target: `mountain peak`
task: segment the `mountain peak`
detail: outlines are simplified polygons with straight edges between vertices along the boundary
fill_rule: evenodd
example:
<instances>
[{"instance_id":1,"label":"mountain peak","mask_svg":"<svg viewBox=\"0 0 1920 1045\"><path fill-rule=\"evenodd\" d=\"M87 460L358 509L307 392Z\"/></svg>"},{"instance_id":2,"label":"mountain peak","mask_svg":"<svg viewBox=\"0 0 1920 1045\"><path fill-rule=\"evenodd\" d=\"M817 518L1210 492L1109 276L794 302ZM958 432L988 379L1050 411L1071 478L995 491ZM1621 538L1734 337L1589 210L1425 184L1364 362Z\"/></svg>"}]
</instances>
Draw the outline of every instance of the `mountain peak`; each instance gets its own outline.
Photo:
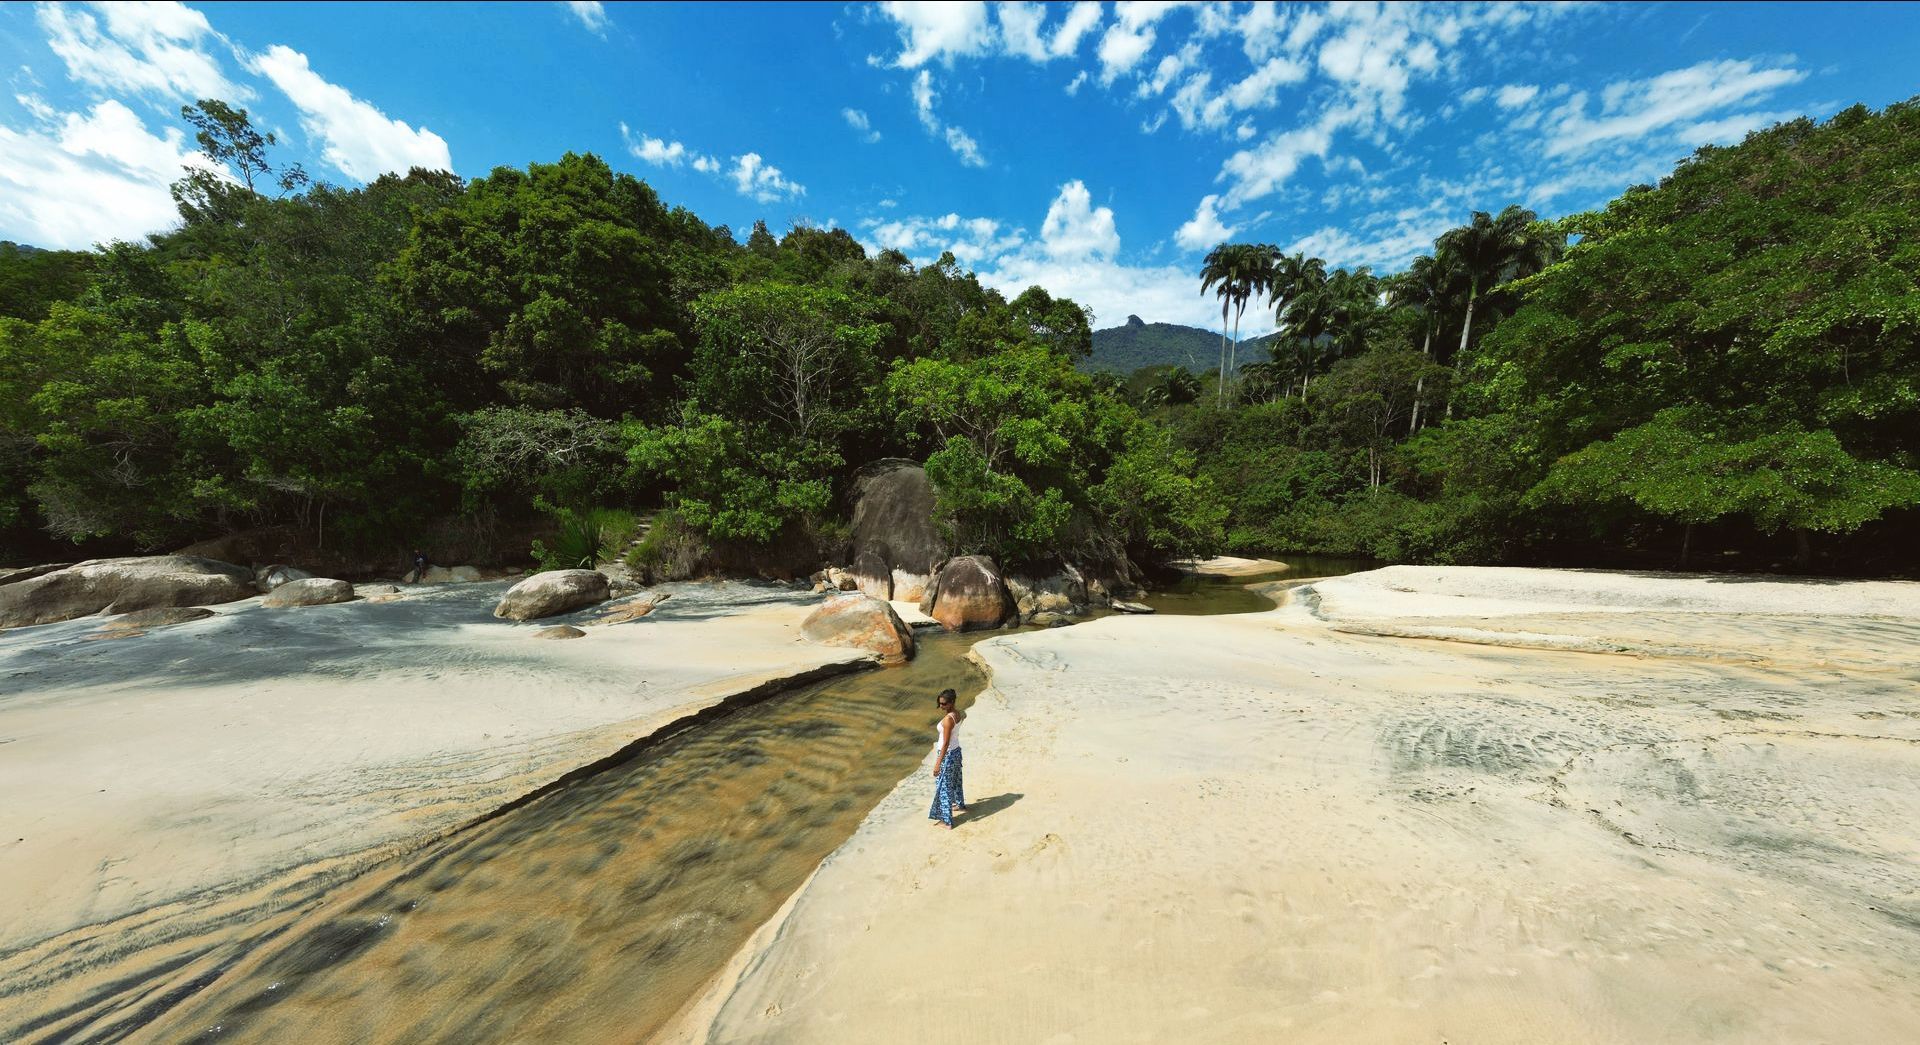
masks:
<instances>
[{"instance_id":1,"label":"mountain peak","mask_svg":"<svg viewBox=\"0 0 1920 1045\"><path fill-rule=\"evenodd\" d=\"M1130 315L1127 318L1125 326L1131 328L1141 328L1147 325L1138 315Z\"/></svg>"}]
</instances>

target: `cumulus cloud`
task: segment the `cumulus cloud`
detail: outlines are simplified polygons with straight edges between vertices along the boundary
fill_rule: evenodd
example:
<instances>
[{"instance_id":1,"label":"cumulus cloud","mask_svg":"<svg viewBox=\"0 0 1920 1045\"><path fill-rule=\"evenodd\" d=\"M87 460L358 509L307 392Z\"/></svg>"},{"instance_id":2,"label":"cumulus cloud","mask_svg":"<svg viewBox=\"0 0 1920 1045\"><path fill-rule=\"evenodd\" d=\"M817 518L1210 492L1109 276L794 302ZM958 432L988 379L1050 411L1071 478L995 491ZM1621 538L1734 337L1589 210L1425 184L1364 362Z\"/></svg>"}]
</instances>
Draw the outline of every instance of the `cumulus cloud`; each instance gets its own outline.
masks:
<instances>
[{"instance_id":1,"label":"cumulus cloud","mask_svg":"<svg viewBox=\"0 0 1920 1045\"><path fill-rule=\"evenodd\" d=\"M1603 88L1598 113L1590 112L1588 93L1578 91L1556 112L1546 150L1553 156L1577 154L1604 143L1637 139L1681 125L1695 126L1701 117L1720 109L1756 100L1805 77L1805 72L1785 66L1763 66L1744 59L1704 62L1647 79L1620 81Z\"/></svg>"},{"instance_id":2,"label":"cumulus cloud","mask_svg":"<svg viewBox=\"0 0 1920 1045\"><path fill-rule=\"evenodd\" d=\"M1081 39L1098 26L1102 18L1102 8L1098 0L1078 0L1068 9L1068 13L1055 33L1049 45L1049 53L1055 57L1066 57L1076 53Z\"/></svg>"},{"instance_id":3,"label":"cumulus cloud","mask_svg":"<svg viewBox=\"0 0 1920 1045\"><path fill-rule=\"evenodd\" d=\"M1046 252L1054 258L1075 259L1109 258L1118 251L1120 243L1113 211L1107 207L1093 207L1090 192L1082 181L1076 179L1063 185L1048 210L1041 230L1041 242Z\"/></svg>"},{"instance_id":4,"label":"cumulus cloud","mask_svg":"<svg viewBox=\"0 0 1920 1045\"><path fill-rule=\"evenodd\" d=\"M566 0L564 5L579 22L590 31L604 38L610 22L603 5L599 0Z\"/></svg>"},{"instance_id":5,"label":"cumulus cloud","mask_svg":"<svg viewBox=\"0 0 1920 1045\"><path fill-rule=\"evenodd\" d=\"M230 80L206 48L211 44L226 45L225 39L213 31L203 13L178 3L100 3L91 12L57 3L42 3L35 14L52 50L62 59L72 80L101 89L181 101L216 98L239 102L253 98L252 91Z\"/></svg>"},{"instance_id":6,"label":"cumulus cloud","mask_svg":"<svg viewBox=\"0 0 1920 1045\"><path fill-rule=\"evenodd\" d=\"M248 60L249 67L275 84L299 110L301 126L321 146L322 159L350 178L368 182L387 172L403 173L416 167L432 170L453 169L446 141L423 126L417 130L401 120L389 118L374 106L314 73L305 55L282 45L275 45Z\"/></svg>"},{"instance_id":7,"label":"cumulus cloud","mask_svg":"<svg viewBox=\"0 0 1920 1045\"><path fill-rule=\"evenodd\" d=\"M734 168L728 173L739 193L763 203L769 203L784 199L796 199L805 193L804 187L786 178L778 167L766 163L757 153L749 152L734 159Z\"/></svg>"},{"instance_id":8,"label":"cumulus cloud","mask_svg":"<svg viewBox=\"0 0 1920 1045\"><path fill-rule=\"evenodd\" d=\"M1525 105L1533 100L1541 91L1537 85L1504 85L1494 95L1496 105L1503 109L1514 109Z\"/></svg>"},{"instance_id":9,"label":"cumulus cloud","mask_svg":"<svg viewBox=\"0 0 1920 1045\"><path fill-rule=\"evenodd\" d=\"M110 100L97 103L86 113L57 114L42 104L30 107L44 120L38 128L16 129L0 126L0 228L16 239L49 248L84 249L98 242L138 238L176 225L179 216L167 187L182 176L186 167L219 170L206 156L189 147L182 130L170 127L155 135L125 104Z\"/></svg>"},{"instance_id":10,"label":"cumulus cloud","mask_svg":"<svg viewBox=\"0 0 1920 1045\"><path fill-rule=\"evenodd\" d=\"M869 144L879 142L882 137L880 133L872 128L868 114L861 110L849 107L842 109L842 115L847 124L859 133L862 139Z\"/></svg>"},{"instance_id":11,"label":"cumulus cloud","mask_svg":"<svg viewBox=\"0 0 1920 1045\"><path fill-rule=\"evenodd\" d=\"M674 167L690 164L697 170L709 173L719 170L718 162L711 157L695 152L678 141L670 141L633 131L626 123L620 122L619 127L623 139L630 154L644 162L657 166Z\"/></svg>"},{"instance_id":12,"label":"cumulus cloud","mask_svg":"<svg viewBox=\"0 0 1920 1045\"><path fill-rule=\"evenodd\" d=\"M977 0L962 2L917 2L913 0L890 0L879 5L879 12L894 22L902 42L902 52L892 61L897 68L914 69L934 59L950 63L955 56L976 55L985 52L994 41L986 4Z\"/></svg>"},{"instance_id":13,"label":"cumulus cloud","mask_svg":"<svg viewBox=\"0 0 1920 1045\"><path fill-rule=\"evenodd\" d=\"M1115 6L1116 21L1102 36L1096 52L1101 68L1100 79L1103 84L1111 84L1117 77L1130 71L1148 54L1156 40L1155 25L1175 4L1142 0L1120 0Z\"/></svg>"},{"instance_id":14,"label":"cumulus cloud","mask_svg":"<svg viewBox=\"0 0 1920 1045\"><path fill-rule=\"evenodd\" d=\"M1201 198L1194 217L1179 227L1175 234L1175 242L1185 249L1195 251L1207 250L1220 243L1230 240L1236 232L1236 228L1223 224L1218 213L1219 196L1211 194Z\"/></svg>"}]
</instances>

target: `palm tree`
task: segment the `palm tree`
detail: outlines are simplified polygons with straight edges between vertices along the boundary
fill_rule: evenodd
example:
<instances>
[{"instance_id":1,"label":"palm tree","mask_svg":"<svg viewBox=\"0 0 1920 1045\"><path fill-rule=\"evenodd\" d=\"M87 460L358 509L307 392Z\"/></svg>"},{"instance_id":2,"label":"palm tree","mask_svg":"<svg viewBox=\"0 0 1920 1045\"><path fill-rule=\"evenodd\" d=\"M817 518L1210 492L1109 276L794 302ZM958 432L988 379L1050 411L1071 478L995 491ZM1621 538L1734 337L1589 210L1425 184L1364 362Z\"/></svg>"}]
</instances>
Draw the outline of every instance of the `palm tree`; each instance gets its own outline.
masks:
<instances>
[{"instance_id":1,"label":"palm tree","mask_svg":"<svg viewBox=\"0 0 1920 1045\"><path fill-rule=\"evenodd\" d=\"M1199 378L1183 366L1174 366L1162 374L1159 380L1148 388L1142 398L1150 404L1171 405L1193 402L1198 396L1201 388Z\"/></svg>"},{"instance_id":2,"label":"palm tree","mask_svg":"<svg viewBox=\"0 0 1920 1045\"><path fill-rule=\"evenodd\" d=\"M1366 349L1366 327L1380 309L1380 281L1372 275L1370 267L1362 266L1354 270L1338 269L1328 279L1325 292L1329 301L1328 331L1334 358L1359 354Z\"/></svg>"},{"instance_id":3,"label":"palm tree","mask_svg":"<svg viewBox=\"0 0 1920 1045\"><path fill-rule=\"evenodd\" d=\"M1292 340L1299 357L1297 367L1290 368L1301 374L1303 395L1310 375L1317 339L1323 331L1328 317L1319 305L1327 279L1324 260L1298 253L1276 259L1268 285L1269 300L1273 307L1284 338ZM1272 349L1277 359L1279 350L1277 341Z\"/></svg>"},{"instance_id":4,"label":"palm tree","mask_svg":"<svg viewBox=\"0 0 1920 1045\"><path fill-rule=\"evenodd\" d=\"M1468 224L1443 234L1436 244L1439 259L1463 284L1466 295L1461 337L1453 362L1456 373L1468 347L1476 304L1480 296L1502 283L1539 271L1556 259L1565 240L1548 231L1532 210L1510 204L1496 216L1476 211ZM1453 406L1449 400L1448 417Z\"/></svg>"},{"instance_id":5,"label":"palm tree","mask_svg":"<svg viewBox=\"0 0 1920 1045\"><path fill-rule=\"evenodd\" d=\"M1221 244L1209 253L1203 264L1201 293L1214 290L1222 305L1222 348L1219 371L1219 399L1223 401L1229 369L1236 363L1239 323L1248 302L1254 294L1265 290L1271 278L1272 258L1278 253L1270 246L1246 244ZM1233 346L1229 355L1226 331L1230 309L1233 314Z\"/></svg>"},{"instance_id":6,"label":"palm tree","mask_svg":"<svg viewBox=\"0 0 1920 1045\"><path fill-rule=\"evenodd\" d=\"M1432 356L1432 342L1441 312L1454 290L1452 272L1431 255L1422 255L1415 258L1406 270L1392 281L1390 296L1395 304L1420 310L1423 318L1422 354L1430 360ZM1424 383L1424 372L1417 380L1409 430L1409 435L1419 431Z\"/></svg>"}]
</instances>

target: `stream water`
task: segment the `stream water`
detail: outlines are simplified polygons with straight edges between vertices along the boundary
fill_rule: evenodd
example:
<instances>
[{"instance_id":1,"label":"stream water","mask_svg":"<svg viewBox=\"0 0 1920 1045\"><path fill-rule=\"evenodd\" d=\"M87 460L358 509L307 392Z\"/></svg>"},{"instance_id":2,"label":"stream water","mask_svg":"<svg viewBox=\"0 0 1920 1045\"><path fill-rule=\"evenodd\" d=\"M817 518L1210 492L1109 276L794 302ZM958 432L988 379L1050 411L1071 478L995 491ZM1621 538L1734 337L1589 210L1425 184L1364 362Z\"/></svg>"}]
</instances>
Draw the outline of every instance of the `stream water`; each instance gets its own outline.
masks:
<instances>
[{"instance_id":1,"label":"stream water","mask_svg":"<svg viewBox=\"0 0 1920 1045\"><path fill-rule=\"evenodd\" d=\"M221 972L204 990L145 1026L125 1026L118 1035L137 1039L342 1042L640 1041L659 1031L927 752L933 720L932 694L952 686L968 704L986 680L965 656L971 644L994 633L923 634L910 664L812 684L643 745L621 762L383 866L354 882L302 920ZM1245 613L1270 607L1273 600L1248 589L1253 582L1344 572L1302 562L1295 570L1270 577L1192 580L1157 592L1149 601L1160 613Z\"/></svg>"}]
</instances>

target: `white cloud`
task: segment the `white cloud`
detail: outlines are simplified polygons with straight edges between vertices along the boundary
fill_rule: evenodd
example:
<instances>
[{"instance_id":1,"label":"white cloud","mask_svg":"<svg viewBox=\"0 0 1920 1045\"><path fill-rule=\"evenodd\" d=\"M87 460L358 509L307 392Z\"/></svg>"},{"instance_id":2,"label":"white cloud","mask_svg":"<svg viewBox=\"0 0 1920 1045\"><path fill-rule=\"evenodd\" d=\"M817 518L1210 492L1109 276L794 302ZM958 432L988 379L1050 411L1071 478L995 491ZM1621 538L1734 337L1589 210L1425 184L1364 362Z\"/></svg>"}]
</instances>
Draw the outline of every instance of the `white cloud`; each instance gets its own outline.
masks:
<instances>
[{"instance_id":1,"label":"white cloud","mask_svg":"<svg viewBox=\"0 0 1920 1045\"><path fill-rule=\"evenodd\" d=\"M669 141L633 131L622 121L619 125L620 132L630 154L644 162L657 166L676 167L691 163L696 170L709 173L718 170L718 163L711 157L694 152L678 141Z\"/></svg>"},{"instance_id":2,"label":"white cloud","mask_svg":"<svg viewBox=\"0 0 1920 1045\"><path fill-rule=\"evenodd\" d=\"M1088 74L1085 70L1081 70L1065 87L1065 93L1070 96L1077 95L1078 91L1086 82L1088 78Z\"/></svg>"},{"instance_id":3,"label":"white cloud","mask_svg":"<svg viewBox=\"0 0 1920 1045\"><path fill-rule=\"evenodd\" d=\"M603 5L599 0L566 0L564 5L579 22L588 30L604 38L610 22Z\"/></svg>"},{"instance_id":4,"label":"white cloud","mask_svg":"<svg viewBox=\"0 0 1920 1045\"><path fill-rule=\"evenodd\" d=\"M842 110L842 116L849 126L859 132L863 140L869 144L876 143L881 140L882 136L878 131L872 129L870 119L864 111L849 107Z\"/></svg>"},{"instance_id":5,"label":"white cloud","mask_svg":"<svg viewBox=\"0 0 1920 1045\"><path fill-rule=\"evenodd\" d=\"M1644 80L1614 82L1602 90L1599 114L1589 116L1587 92L1577 92L1556 113L1546 152L1552 156L1578 154L1602 143L1620 140L1636 140L1676 125L1697 125L1698 118L1722 108L1764 97L1780 87L1803 80L1805 73L1793 68L1759 66L1748 60L1707 61Z\"/></svg>"},{"instance_id":6,"label":"white cloud","mask_svg":"<svg viewBox=\"0 0 1920 1045\"><path fill-rule=\"evenodd\" d=\"M1053 57L1041 31L1041 27L1046 17L1046 6L1042 3L1023 0L1004 0L994 6L1003 46L1006 53L1043 63Z\"/></svg>"},{"instance_id":7,"label":"white cloud","mask_svg":"<svg viewBox=\"0 0 1920 1045\"><path fill-rule=\"evenodd\" d=\"M1103 85L1110 84L1119 76L1133 69L1153 47L1156 37L1154 23L1166 11L1166 5L1134 3L1123 1L1116 5L1116 21L1102 36L1096 51L1101 67L1100 79Z\"/></svg>"},{"instance_id":8,"label":"white cloud","mask_svg":"<svg viewBox=\"0 0 1920 1045\"><path fill-rule=\"evenodd\" d=\"M1047 254L1057 259L1096 259L1109 258L1118 251L1120 243L1113 212L1109 207L1092 207L1090 193L1083 182L1076 179L1063 185L1048 211L1042 227L1041 242Z\"/></svg>"},{"instance_id":9,"label":"white cloud","mask_svg":"<svg viewBox=\"0 0 1920 1045\"><path fill-rule=\"evenodd\" d=\"M874 250L893 249L923 261L935 260L941 252L951 252L960 264L972 268L1020 247L1026 242L1024 231L1018 228L1007 230L996 220L985 218L964 219L954 212L937 218L912 217L889 221L870 221L865 223L868 230L868 246Z\"/></svg>"},{"instance_id":10,"label":"white cloud","mask_svg":"<svg viewBox=\"0 0 1920 1045\"><path fill-rule=\"evenodd\" d=\"M150 94L179 102L215 97L235 103L251 99L252 91L226 78L216 59L203 48L206 43L226 44L201 12L174 2L126 3L95 4L94 14L58 3L42 3L35 14L52 50L62 59L72 80L98 88L133 94Z\"/></svg>"},{"instance_id":11,"label":"white cloud","mask_svg":"<svg viewBox=\"0 0 1920 1045\"><path fill-rule=\"evenodd\" d=\"M783 199L795 199L805 193L804 187L785 178L780 168L765 163L757 153L749 152L735 158L735 166L729 173L739 193L764 204Z\"/></svg>"},{"instance_id":12,"label":"white cloud","mask_svg":"<svg viewBox=\"0 0 1920 1045\"><path fill-rule=\"evenodd\" d=\"M1271 135L1257 146L1234 153L1223 165L1220 177L1231 182L1224 198L1227 206L1233 208L1275 192L1295 174L1305 158L1325 158L1331 147L1334 131L1354 120L1355 114L1350 110L1335 110L1323 115L1316 123Z\"/></svg>"},{"instance_id":13,"label":"white cloud","mask_svg":"<svg viewBox=\"0 0 1920 1045\"><path fill-rule=\"evenodd\" d=\"M1745 112L1718 119L1693 123L1680 128L1677 133L1681 143L1690 146L1712 144L1725 145L1738 143L1750 132L1795 118L1802 114L1791 112Z\"/></svg>"},{"instance_id":14,"label":"white cloud","mask_svg":"<svg viewBox=\"0 0 1920 1045\"><path fill-rule=\"evenodd\" d=\"M251 69L273 82L300 111L301 126L321 147L323 159L348 177L365 182L389 172L404 173L416 167L432 170L452 170L450 154L446 141L423 126L417 130L400 120L387 118L380 110L313 72L305 55L282 45L275 45L247 62Z\"/></svg>"},{"instance_id":15,"label":"white cloud","mask_svg":"<svg viewBox=\"0 0 1920 1045\"><path fill-rule=\"evenodd\" d=\"M1499 88L1494 96L1496 104L1503 109L1512 109L1521 107L1532 101L1541 92L1537 85L1506 85Z\"/></svg>"},{"instance_id":16,"label":"white cloud","mask_svg":"<svg viewBox=\"0 0 1920 1045\"><path fill-rule=\"evenodd\" d=\"M1190 251L1207 250L1220 243L1230 240L1237 230L1221 222L1217 210L1219 195L1206 195L1199 203L1194 217L1179 227L1175 234L1175 240L1178 245Z\"/></svg>"},{"instance_id":17,"label":"white cloud","mask_svg":"<svg viewBox=\"0 0 1920 1045\"><path fill-rule=\"evenodd\" d=\"M934 107L938 96L933 87L930 70L922 69L913 80L910 88L917 116L924 127L931 133L945 142L965 166L986 167L987 163L980 151L977 142L961 128L946 124L939 118Z\"/></svg>"},{"instance_id":18,"label":"white cloud","mask_svg":"<svg viewBox=\"0 0 1920 1045\"><path fill-rule=\"evenodd\" d=\"M1096 0L1076 0L1050 42L1049 53L1056 57L1071 56L1077 52L1080 40L1100 23L1102 16L1101 4Z\"/></svg>"},{"instance_id":19,"label":"white cloud","mask_svg":"<svg viewBox=\"0 0 1920 1045\"><path fill-rule=\"evenodd\" d=\"M962 2L914 2L910 0L890 0L879 5L879 11L895 23L904 49L891 63L901 69L912 69L936 59L949 64L955 56L976 55L987 51L994 41L985 3L974 0Z\"/></svg>"},{"instance_id":20,"label":"white cloud","mask_svg":"<svg viewBox=\"0 0 1920 1045\"><path fill-rule=\"evenodd\" d=\"M167 127L160 136L150 132L139 117L117 100L97 102L87 114L70 113L37 129L19 130L0 125L0 236L49 248L84 249L98 242L138 238L176 225L179 216L167 187L190 166L211 170L218 169L203 154L189 148L183 131ZM37 110L46 117L56 116L42 106Z\"/></svg>"}]
</instances>

